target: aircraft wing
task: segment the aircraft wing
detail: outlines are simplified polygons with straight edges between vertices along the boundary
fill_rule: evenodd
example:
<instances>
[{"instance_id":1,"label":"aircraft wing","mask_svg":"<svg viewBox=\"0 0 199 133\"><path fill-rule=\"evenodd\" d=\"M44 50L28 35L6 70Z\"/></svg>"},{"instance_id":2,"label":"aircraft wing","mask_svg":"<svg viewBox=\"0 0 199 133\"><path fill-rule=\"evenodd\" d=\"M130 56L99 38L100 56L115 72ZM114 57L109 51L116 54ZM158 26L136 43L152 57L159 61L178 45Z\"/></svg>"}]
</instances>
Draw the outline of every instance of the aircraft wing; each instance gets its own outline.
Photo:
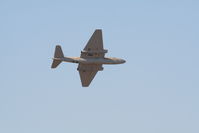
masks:
<instances>
[{"instance_id":1,"label":"aircraft wing","mask_svg":"<svg viewBox=\"0 0 199 133\"><path fill-rule=\"evenodd\" d=\"M81 53L81 57L85 57L83 58L88 57L88 58L91 57L89 58L95 57L93 58L100 57L104 57L104 54L108 51L104 49L103 46L102 30L98 29L96 30L95 31L89 40L87 44Z\"/></svg>"},{"instance_id":2,"label":"aircraft wing","mask_svg":"<svg viewBox=\"0 0 199 133\"><path fill-rule=\"evenodd\" d=\"M91 82L94 78L98 71L103 70L103 68L101 64L100 65L88 64L79 64L78 68L77 69L79 72L80 77L81 81L83 87L85 87L89 86Z\"/></svg>"}]
</instances>

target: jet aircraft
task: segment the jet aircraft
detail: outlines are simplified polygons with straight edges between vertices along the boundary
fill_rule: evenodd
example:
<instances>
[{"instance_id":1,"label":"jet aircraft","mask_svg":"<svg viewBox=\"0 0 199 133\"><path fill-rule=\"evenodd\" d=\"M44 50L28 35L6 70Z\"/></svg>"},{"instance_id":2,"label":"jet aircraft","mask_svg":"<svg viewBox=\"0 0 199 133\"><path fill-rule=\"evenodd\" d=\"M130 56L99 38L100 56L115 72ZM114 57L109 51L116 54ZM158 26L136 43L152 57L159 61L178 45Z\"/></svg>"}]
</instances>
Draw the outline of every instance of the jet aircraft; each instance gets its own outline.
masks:
<instances>
[{"instance_id":1,"label":"jet aircraft","mask_svg":"<svg viewBox=\"0 0 199 133\"><path fill-rule=\"evenodd\" d=\"M121 64L127 62L123 59L117 58L105 57L105 53L109 52L103 48L102 30L97 28L89 40L87 44L81 53L80 57L65 57L63 53L60 45L56 45L53 61L51 68L56 68L62 61L65 62L78 63L78 67L77 69L79 72L80 77L81 81L83 87L88 87L94 78L98 71L102 71L103 69L102 65L105 64Z\"/></svg>"}]
</instances>

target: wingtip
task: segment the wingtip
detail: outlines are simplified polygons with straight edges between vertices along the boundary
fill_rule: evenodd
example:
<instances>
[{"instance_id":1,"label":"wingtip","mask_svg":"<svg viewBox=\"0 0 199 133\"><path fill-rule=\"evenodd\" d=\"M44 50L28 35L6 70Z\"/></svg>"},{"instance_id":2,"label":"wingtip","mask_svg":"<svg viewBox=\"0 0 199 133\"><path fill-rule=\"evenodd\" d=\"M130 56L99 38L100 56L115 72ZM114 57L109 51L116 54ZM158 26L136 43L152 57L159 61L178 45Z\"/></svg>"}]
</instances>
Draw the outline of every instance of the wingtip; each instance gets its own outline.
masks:
<instances>
[{"instance_id":1,"label":"wingtip","mask_svg":"<svg viewBox=\"0 0 199 133\"><path fill-rule=\"evenodd\" d=\"M81 86L85 88L88 87L90 86L86 86L83 85Z\"/></svg>"},{"instance_id":2,"label":"wingtip","mask_svg":"<svg viewBox=\"0 0 199 133\"><path fill-rule=\"evenodd\" d=\"M102 29L97 29L94 31L98 31L102 32Z\"/></svg>"}]
</instances>

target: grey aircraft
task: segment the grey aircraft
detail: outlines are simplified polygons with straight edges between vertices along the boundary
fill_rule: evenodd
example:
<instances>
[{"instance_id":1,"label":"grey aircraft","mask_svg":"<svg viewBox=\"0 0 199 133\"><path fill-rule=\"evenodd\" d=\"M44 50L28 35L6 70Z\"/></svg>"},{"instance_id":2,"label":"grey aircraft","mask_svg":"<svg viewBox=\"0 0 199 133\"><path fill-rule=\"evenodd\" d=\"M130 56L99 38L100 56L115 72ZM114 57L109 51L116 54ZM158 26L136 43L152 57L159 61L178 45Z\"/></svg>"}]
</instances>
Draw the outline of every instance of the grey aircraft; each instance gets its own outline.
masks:
<instances>
[{"instance_id":1,"label":"grey aircraft","mask_svg":"<svg viewBox=\"0 0 199 133\"><path fill-rule=\"evenodd\" d=\"M79 72L80 77L81 81L83 87L88 87L98 71L102 71L103 69L102 65L105 64L121 64L126 62L125 60L117 58L104 57L105 55L108 51L103 48L102 30L97 28L89 40L87 44L81 53L80 57L64 57L64 55L62 51L61 46L59 45L56 46L54 55L53 62L51 68L55 68L63 61L65 62L78 63L78 67L77 69Z\"/></svg>"}]
</instances>

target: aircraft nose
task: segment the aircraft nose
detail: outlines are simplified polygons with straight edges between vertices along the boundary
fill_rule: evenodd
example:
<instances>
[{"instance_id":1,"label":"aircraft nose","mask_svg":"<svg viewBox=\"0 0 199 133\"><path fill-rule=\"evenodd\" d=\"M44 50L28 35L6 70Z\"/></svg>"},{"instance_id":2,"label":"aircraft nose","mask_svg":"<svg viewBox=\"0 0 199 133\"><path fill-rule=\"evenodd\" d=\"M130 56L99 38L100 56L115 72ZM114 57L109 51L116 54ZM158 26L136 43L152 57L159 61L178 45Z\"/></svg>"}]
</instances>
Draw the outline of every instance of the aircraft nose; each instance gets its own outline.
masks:
<instances>
[{"instance_id":1,"label":"aircraft nose","mask_svg":"<svg viewBox=\"0 0 199 133\"><path fill-rule=\"evenodd\" d=\"M121 59L121 63L125 63L126 61L123 59Z\"/></svg>"}]
</instances>

